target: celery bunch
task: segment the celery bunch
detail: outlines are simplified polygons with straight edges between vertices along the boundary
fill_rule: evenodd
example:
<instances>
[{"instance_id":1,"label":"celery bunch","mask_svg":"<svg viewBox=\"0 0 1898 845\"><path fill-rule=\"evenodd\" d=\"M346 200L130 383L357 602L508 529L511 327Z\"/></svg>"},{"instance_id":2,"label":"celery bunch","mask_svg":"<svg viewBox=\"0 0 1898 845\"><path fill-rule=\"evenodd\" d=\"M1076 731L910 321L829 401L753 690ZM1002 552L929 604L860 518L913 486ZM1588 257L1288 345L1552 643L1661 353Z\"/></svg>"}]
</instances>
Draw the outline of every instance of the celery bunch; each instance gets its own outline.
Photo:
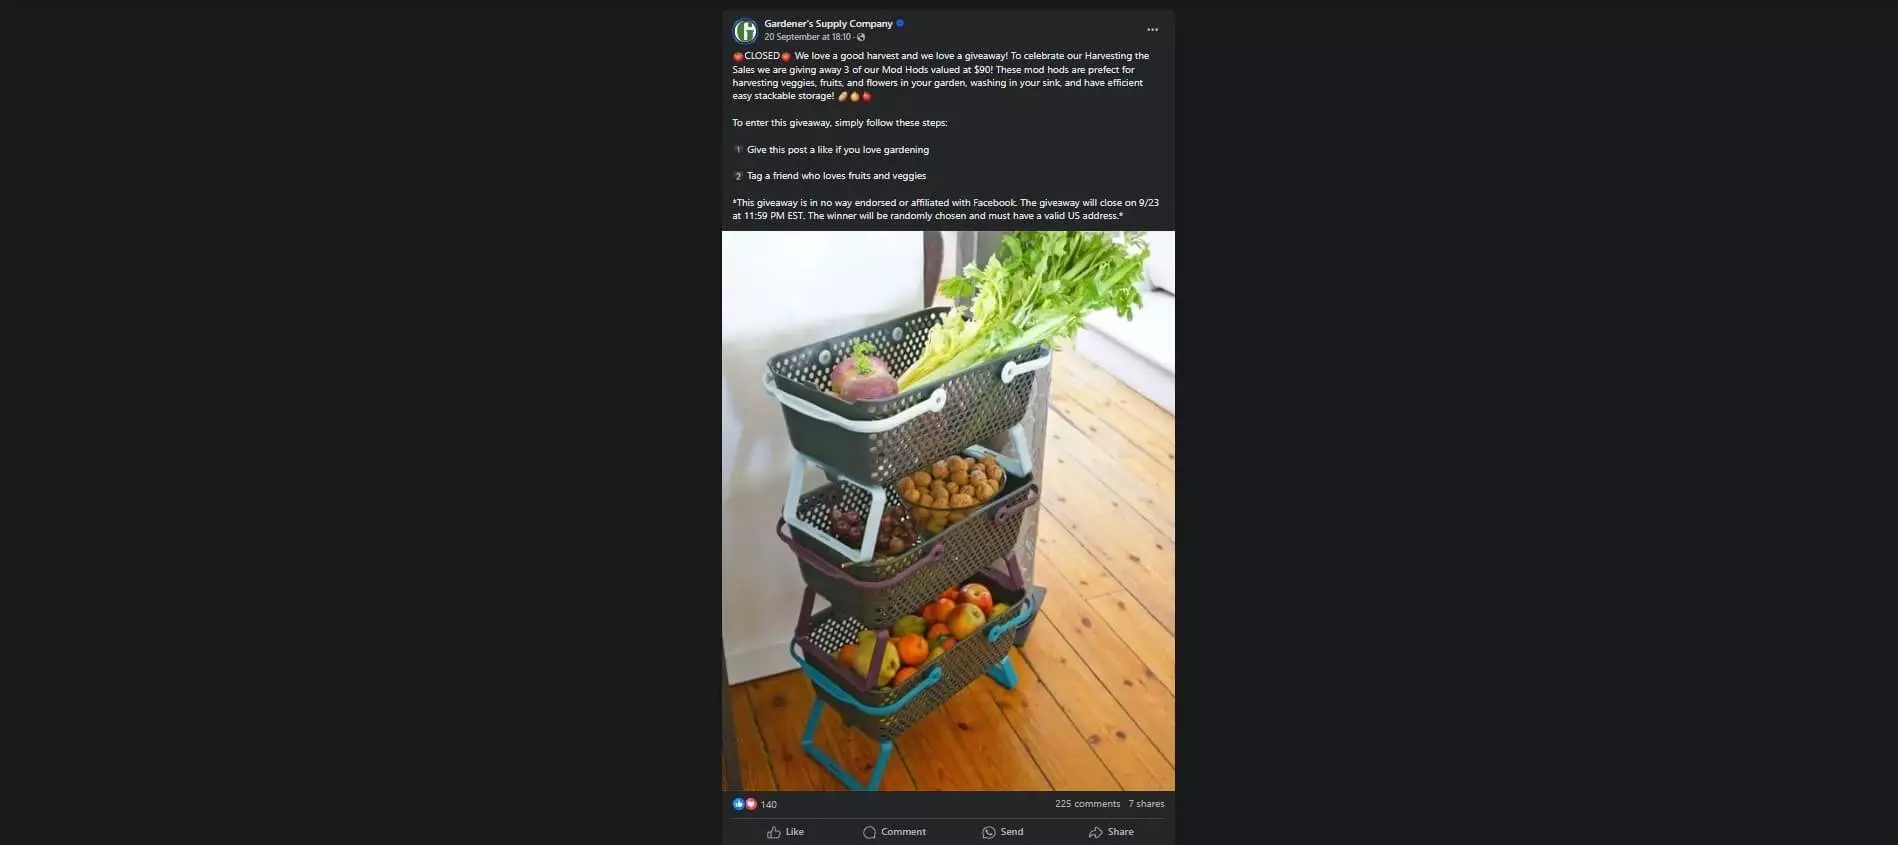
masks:
<instances>
[{"instance_id":1,"label":"celery bunch","mask_svg":"<svg viewBox=\"0 0 1898 845\"><path fill-rule=\"evenodd\" d=\"M1124 319L1131 319L1134 308L1142 304L1138 282L1149 251L1140 232L1128 232L1125 244L1102 232L1027 231L1010 234L984 268L971 263L961 276L942 281L940 288L945 295L959 297L975 294L970 307L948 311L931 333L918 360L899 377L900 391L1013 351L1044 343L1053 347L1078 333L1088 313L1111 307Z\"/></svg>"}]
</instances>

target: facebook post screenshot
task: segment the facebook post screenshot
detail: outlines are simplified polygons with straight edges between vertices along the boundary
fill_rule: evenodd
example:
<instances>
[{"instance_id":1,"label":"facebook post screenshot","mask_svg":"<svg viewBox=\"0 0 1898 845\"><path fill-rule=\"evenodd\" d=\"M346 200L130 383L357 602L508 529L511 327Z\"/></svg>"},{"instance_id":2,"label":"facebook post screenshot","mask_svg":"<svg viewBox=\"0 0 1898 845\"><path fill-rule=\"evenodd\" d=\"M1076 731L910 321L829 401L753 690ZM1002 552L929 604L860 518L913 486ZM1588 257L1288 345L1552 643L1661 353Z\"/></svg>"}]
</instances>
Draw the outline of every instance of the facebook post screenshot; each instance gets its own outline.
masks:
<instances>
[{"instance_id":1,"label":"facebook post screenshot","mask_svg":"<svg viewBox=\"0 0 1898 845\"><path fill-rule=\"evenodd\" d=\"M723 458L722 559L723 745L721 809L725 843L882 841L1173 842L1176 780L1174 486L1175 38L1171 11L747 11L725 11L702 69L721 74Z\"/></svg>"},{"instance_id":2,"label":"facebook post screenshot","mask_svg":"<svg viewBox=\"0 0 1898 845\"><path fill-rule=\"evenodd\" d=\"M452 8L43 9L13 39L23 103L14 221L25 449L33 483L15 544L37 642L16 636L34 728L31 786L132 811L60 815L70 839L107 843L127 823L241 843L290 825L341 842L378 830L436 841L702 843L715 812L723 845L1357 845L1635 838L1629 831L1695 830L1686 840L1858 845L1880 811L1890 643L1889 411L1895 122L1889 116L1898 18L1889 10L1416 8L1227 10ZM714 295L721 318L719 524L696 503L713 497L689 344ZM1188 312L1175 305L1181 266L1201 277ZM1179 359L1201 386L1177 416ZM716 249L718 287L695 277Z\"/></svg>"},{"instance_id":3,"label":"facebook post screenshot","mask_svg":"<svg viewBox=\"0 0 1898 845\"><path fill-rule=\"evenodd\" d=\"M1880 810L1891 709L1875 667L1890 664L1890 418L1876 385L1891 383L1896 15L1814 10L1464 8L1197 10L574 8L35 9L13 44L24 103L14 218L25 460L34 480L14 546L38 640L14 639L30 683L31 787L131 811L60 815L68 839L108 843L126 823L245 843L287 826L345 843L377 830L429 841L702 844L715 812L723 845L1375 845L1493 840L1724 840L1859 845ZM714 295L721 318L719 524L696 503L713 497L689 344ZM1177 309L1178 268L1197 267L1193 307ZM1201 386L1177 416L1179 359ZM721 682L710 708L713 624ZM718 287L696 277L716 249Z\"/></svg>"}]
</instances>

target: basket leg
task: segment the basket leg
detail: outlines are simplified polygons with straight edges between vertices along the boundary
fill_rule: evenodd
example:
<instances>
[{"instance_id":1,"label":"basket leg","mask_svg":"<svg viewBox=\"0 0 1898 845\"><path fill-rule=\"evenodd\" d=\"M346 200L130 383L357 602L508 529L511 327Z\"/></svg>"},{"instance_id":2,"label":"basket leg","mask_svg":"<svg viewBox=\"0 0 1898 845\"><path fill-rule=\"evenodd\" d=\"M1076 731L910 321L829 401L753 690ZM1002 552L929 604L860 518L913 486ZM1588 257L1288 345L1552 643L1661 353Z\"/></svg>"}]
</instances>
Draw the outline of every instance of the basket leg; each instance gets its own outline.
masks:
<instances>
[{"instance_id":1,"label":"basket leg","mask_svg":"<svg viewBox=\"0 0 1898 845\"><path fill-rule=\"evenodd\" d=\"M864 539L858 548L851 548L826 531L819 529L798 515L799 502L802 498L806 472L811 464L817 463L801 453L793 452L792 460L782 517L787 524L802 530L813 539L830 547L844 556L847 561L866 562L873 559L881 519L866 519ZM887 502L887 491L880 485L862 483L846 478L846 482L866 490L871 500L867 515L881 515Z\"/></svg>"},{"instance_id":2,"label":"basket leg","mask_svg":"<svg viewBox=\"0 0 1898 845\"><path fill-rule=\"evenodd\" d=\"M807 753L849 789L853 791L878 791L893 751L893 742L889 739L879 740L879 754L867 785L858 782L839 764L817 747L814 738L824 704L822 698L815 698L800 743Z\"/></svg>"},{"instance_id":3,"label":"basket leg","mask_svg":"<svg viewBox=\"0 0 1898 845\"><path fill-rule=\"evenodd\" d=\"M1001 467L1013 477L1022 477L1032 472L1034 465L1029 436L1023 423L1018 423L1009 429L1008 433L1011 444L1016 454L1011 456L980 445L973 446L966 450L968 454L993 456Z\"/></svg>"},{"instance_id":4,"label":"basket leg","mask_svg":"<svg viewBox=\"0 0 1898 845\"><path fill-rule=\"evenodd\" d=\"M1034 623L1039 617L1038 610L1044 606L1046 588L1041 586L1035 586L1030 589L1033 601L1033 607L1037 612L1015 630L1015 645L1019 647L1027 644L1030 632Z\"/></svg>"},{"instance_id":5,"label":"basket leg","mask_svg":"<svg viewBox=\"0 0 1898 845\"><path fill-rule=\"evenodd\" d=\"M985 674L1005 688L1012 690L1016 688L1018 683L1018 676L1012 664L1011 656L1006 655L997 664L986 670Z\"/></svg>"}]
</instances>

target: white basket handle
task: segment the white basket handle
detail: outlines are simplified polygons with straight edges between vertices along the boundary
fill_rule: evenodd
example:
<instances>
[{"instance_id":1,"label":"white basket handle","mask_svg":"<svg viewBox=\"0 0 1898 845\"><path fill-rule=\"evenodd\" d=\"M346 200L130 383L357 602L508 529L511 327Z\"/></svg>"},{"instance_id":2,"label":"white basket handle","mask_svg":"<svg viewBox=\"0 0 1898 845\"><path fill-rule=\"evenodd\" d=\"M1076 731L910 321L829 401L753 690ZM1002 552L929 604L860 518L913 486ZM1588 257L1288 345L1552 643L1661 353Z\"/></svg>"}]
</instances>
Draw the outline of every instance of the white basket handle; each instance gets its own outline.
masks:
<instances>
[{"instance_id":1,"label":"white basket handle","mask_svg":"<svg viewBox=\"0 0 1898 845\"><path fill-rule=\"evenodd\" d=\"M1034 470L1034 462L1025 423L1018 423L1009 429L1010 439L1017 456L1012 457L979 445L971 446L965 453L979 457L983 455L993 456L998 464L1013 477L1026 477Z\"/></svg>"},{"instance_id":2,"label":"white basket handle","mask_svg":"<svg viewBox=\"0 0 1898 845\"><path fill-rule=\"evenodd\" d=\"M772 396L785 407L822 422L856 433L880 433L892 430L928 413L939 412L946 406L948 399L946 388L939 387L926 399L891 417L865 421L847 419L800 398L778 390L773 383L773 374L767 370L763 378L763 387L766 393Z\"/></svg>"},{"instance_id":3,"label":"white basket handle","mask_svg":"<svg viewBox=\"0 0 1898 845\"><path fill-rule=\"evenodd\" d=\"M870 562L874 557L882 516L887 500L887 492L882 486L860 484L839 474L840 481L861 487L869 493L871 501L864 520L865 529L861 547L853 549L829 533L808 522L798 515L798 504L803 495L805 475L811 461L802 454L794 452L787 492L782 515L785 522L801 530L807 535L833 549L852 563Z\"/></svg>"},{"instance_id":4,"label":"white basket handle","mask_svg":"<svg viewBox=\"0 0 1898 845\"><path fill-rule=\"evenodd\" d=\"M1047 368L1053 362L1052 353L1033 360L1024 364L1018 364L1012 360L1004 364L1001 373L1001 380L1003 384L1010 384L1016 376Z\"/></svg>"}]
</instances>

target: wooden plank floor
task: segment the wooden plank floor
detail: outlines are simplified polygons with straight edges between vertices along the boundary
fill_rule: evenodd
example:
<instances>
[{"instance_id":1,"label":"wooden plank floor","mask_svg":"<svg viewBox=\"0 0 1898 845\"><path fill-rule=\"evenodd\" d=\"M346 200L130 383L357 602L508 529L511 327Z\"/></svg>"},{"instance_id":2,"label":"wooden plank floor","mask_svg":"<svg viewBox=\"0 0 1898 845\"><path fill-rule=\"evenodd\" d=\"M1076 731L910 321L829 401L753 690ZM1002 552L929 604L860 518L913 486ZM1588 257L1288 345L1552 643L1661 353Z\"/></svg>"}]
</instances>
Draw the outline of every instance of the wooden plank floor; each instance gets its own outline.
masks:
<instances>
[{"instance_id":1,"label":"wooden plank floor","mask_svg":"<svg viewBox=\"0 0 1898 845\"><path fill-rule=\"evenodd\" d=\"M1071 351L1056 353L1035 578L1048 592L1028 645L1012 653L1022 683L1013 691L981 678L899 737L882 788L889 790L1171 790L1175 786L1174 417ZM798 742L813 694L802 673L784 673L731 688L744 786L764 790L836 790L844 787L806 755ZM842 765L866 779L877 755L875 742L847 727L827 707L816 739Z\"/></svg>"}]
</instances>

